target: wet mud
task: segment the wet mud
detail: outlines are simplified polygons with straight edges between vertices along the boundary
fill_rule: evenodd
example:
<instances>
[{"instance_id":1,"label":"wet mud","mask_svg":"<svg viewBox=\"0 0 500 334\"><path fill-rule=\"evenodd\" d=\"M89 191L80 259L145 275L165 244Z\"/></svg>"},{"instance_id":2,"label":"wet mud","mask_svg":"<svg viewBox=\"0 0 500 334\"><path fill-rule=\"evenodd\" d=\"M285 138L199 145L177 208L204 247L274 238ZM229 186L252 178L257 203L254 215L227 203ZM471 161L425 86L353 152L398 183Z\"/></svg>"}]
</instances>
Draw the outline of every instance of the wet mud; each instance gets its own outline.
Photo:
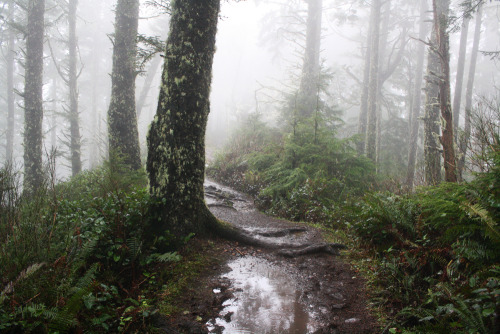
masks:
<instances>
[{"instance_id":1,"label":"wet mud","mask_svg":"<svg viewBox=\"0 0 500 334\"><path fill-rule=\"evenodd\" d=\"M186 299L186 308L194 310L175 320L171 333L277 334L282 333L298 334L313 333L379 333L379 328L375 320L368 312L363 280L338 256L326 253L310 254L292 257L285 257L278 251L237 244L238 243L220 240L215 242L219 245L218 255L221 259L221 265L213 268L192 290L192 295ZM248 196L212 182L207 182L205 186L207 204L216 217L247 231L260 238L284 245L297 244L318 244L324 242L319 231L304 225L266 216L257 210Z\"/></svg>"}]
</instances>

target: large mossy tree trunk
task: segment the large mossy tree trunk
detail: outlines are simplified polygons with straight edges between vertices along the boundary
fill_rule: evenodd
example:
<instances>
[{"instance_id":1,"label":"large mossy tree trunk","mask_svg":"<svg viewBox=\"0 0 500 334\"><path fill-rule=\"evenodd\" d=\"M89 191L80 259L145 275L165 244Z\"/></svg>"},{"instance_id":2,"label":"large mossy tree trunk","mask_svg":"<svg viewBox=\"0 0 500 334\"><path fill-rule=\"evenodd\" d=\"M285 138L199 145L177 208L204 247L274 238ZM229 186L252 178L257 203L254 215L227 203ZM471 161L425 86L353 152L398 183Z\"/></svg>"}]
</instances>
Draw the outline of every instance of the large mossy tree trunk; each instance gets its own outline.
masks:
<instances>
[{"instance_id":1,"label":"large mossy tree trunk","mask_svg":"<svg viewBox=\"0 0 500 334\"><path fill-rule=\"evenodd\" d=\"M435 185L441 182L441 159L439 139L440 133L440 127L439 116L440 112L439 103L439 90L438 83L440 79L441 70L439 64L439 57L435 49L432 45L435 45L437 39L435 27L433 27L432 35L428 55L428 59L426 81L425 91L426 95L424 122L424 159L425 181L426 185Z\"/></svg>"},{"instance_id":2,"label":"large mossy tree trunk","mask_svg":"<svg viewBox=\"0 0 500 334\"><path fill-rule=\"evenodd\" d=\"M70 124L70 147L71 155L72 175L74 176L81 172L82 168L81 155L81 141L79 120L78 99L78 84L77 61L77 53L78 46L77 41L76 28L77 12L78 0L69 0L68 7L69 37L69 70L68 76L69 96L70 102L68 115Z\"/></svg>"},{"instance_id":3,"label":"large mossy tree trunk","mask_svg":"<svg viewBox=\"0 0 500 334\"><path fill-rule=\"evenodd\" d=\"M148 149L147 170L149 175L151 195L155 201L150 211L154 217L153 228L159 234L167 230L177 237L183 237L191 233L204 234L218 224L215 218L210 212L204 202L205 146L205 131L210 108L209 100L218 17L220 8L220 0L196 0L186 1L176 0L171 2L171 13L170 32L167 42L157 113L151 125L148 137Z\"/></svg>"},{"instance_id":4,"label":"large mossy tree trunk","mask_svg":"<svg viewBox=\"0 0 500 334\"><path fill-rule=\"evenodd\" d=\"M437 35L437 48L440 60L441 70L441 77L438 83L439 89L439 101L441 113L442 125L442 134L440 138L443 154L443 161L445 172L445 182L457 182L455 151L454 145L455 141L453 133L453 119L451 103L450 74L449 31L449 22L450 0L433 0L434 18L434 23L436 27Z\"/></svg>"},{"instance_id":5,"label":"large mossy tree trunk","mask_svg":"<svg viewBox=\"0 0 500 334\"><path fill-rule=\"evenodd\" d=\"M45 0L30 0L27 9L28 20L27 25L25 70L25 84L24 99L25 117L24 140L24 190L26 194L31 194L37 191L42 184L43 180L42 149L43 134L42 130L43 112L43 59L44 37L44 28Z\"/></svg>"},{"instance_id":6,"label":"large mossy tree trunk","mask_svg":"<svg viewBox=\"0 0 500 334\"><path fill-rule=\"evenodd\" d=\"M138 73L136 64L137 50L137 40L139 13L139 0L118 0L116 10L112 76L112 91L111 100L108 112L109 138L109 148L110 158L115 159L118 155L123 159L123 163L131 168L136 170L141 167L140 151L136 112L135 89L135 81Z\"/></svg>"}]
</instances>

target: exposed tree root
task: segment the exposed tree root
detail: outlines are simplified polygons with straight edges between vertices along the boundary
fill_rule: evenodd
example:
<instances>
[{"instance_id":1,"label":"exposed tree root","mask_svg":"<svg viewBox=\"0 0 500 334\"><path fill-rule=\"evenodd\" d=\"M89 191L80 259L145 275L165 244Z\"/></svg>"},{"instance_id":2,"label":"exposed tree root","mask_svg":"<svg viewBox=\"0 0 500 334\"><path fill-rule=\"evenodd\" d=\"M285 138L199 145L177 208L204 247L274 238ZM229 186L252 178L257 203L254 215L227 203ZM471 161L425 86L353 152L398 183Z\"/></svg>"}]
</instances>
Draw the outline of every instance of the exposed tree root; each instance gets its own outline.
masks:
<instances>
[{"instance_id":1,"label":"exposed tree root","mask_svg":"<svg viewBox=\"0 0 500 334\"><path fill-rule=\"evenodd\" d=\"M283 249L277 252L281 255L287 257L297 257L299 256L319 253L325 253L335 255L339 255L339 249L345 249L346 247L345 245L333 243L330 244L326 243L320 244L312 245L299 249Z\"/></svg>"},{"instance_id":2,"label":"exposed tree root","mask_svg":"<svg viewBox=\"0 0 500 334\"><path fill-rule=\"evenodd\" d=\"M306 232L308 228L300 227L297 227L293 228L289 228L272 231L256 232L259 236L270 237L282 237L293 234L297 233Z\"/></svg>"},{"instance_id":3,"label":"exposed tree root","mask_svg":"<svg viewBox=\"0 0 500 334\"><path fill-rule=\"evenodd\" d=\"M214 203L212 204L207 204L208 207L221 207L233 210L237 211L236 210L233 206L227 204L219 203Z\"/></svg>"},{"instance_id":4,"label":"exposed tree root","mask_svg":"<svg viewBox=\"0 0 500 334\"><path fill-rule=\"evenodd\" d=\"M210 231L218 236L247 245L269 249L278 250L278 254L288 257L295 257L303 255L323 253L335 255L339 255L339 249L345 249L346 246L339 244L334 244L322 243L318 244L304 243L287 243L277 242L273 240L259 238L259 236L272 237L280 237L299 232L306 232L307 228L287 228L280 230L265 232L250 233L234 226L227 222L219 221L216 217L209 213L207 221L207 225Z\"/></svg>"}]
</instances>

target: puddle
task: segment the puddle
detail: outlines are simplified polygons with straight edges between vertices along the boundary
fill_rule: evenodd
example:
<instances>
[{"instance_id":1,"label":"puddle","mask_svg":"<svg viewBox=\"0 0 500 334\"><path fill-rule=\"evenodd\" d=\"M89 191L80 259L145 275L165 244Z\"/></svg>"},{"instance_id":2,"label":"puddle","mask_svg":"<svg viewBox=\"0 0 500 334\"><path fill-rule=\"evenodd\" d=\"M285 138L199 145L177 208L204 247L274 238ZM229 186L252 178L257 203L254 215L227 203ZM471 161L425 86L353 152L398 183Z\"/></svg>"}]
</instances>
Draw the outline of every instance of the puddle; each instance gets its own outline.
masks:
<instances>
[{"instance_id":1,"label":"puddle","mask_svg":"<svg viewBox=\"0 0 500 334\"><path fill-rule=\"evenodd\" d=\"M264 334L271 333L275 334L282 333L298 334L311 333L319 327L314 315L307 310L306 306L300 302L301 292L294 279L290 278L284 267L273 264L266 260L249 256L240 258L227 264L232 270L225 275L231 282L235 297L225 302L224 309L214 323L224 327L223 334ZM214 329L214 324L209 324L209 329Z\"/></svg>"}]
</instances>

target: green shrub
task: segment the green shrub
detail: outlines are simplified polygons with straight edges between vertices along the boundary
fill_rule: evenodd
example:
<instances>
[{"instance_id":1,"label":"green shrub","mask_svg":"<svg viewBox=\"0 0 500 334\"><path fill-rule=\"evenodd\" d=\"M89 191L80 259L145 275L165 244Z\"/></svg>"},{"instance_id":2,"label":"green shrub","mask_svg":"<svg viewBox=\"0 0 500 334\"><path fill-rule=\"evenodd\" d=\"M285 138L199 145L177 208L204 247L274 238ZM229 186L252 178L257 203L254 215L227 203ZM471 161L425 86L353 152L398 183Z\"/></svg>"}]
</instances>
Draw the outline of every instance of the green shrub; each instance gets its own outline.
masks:
<instances>
[{"instance_id":1,"label":"green shrub","mask_svg":"<svg viewBox=\"0 0 500 334\"><path fill-rule=\"evenodd\" d=\"M4 232L0 246L0 331L8 333L29 332L68 332L76 329L88 332L125 332L131 328L144 326L143 320L151 314L150 300L155 297L143 295L149 284L155 284L154 275L147 274L148 268L161 262L178 261L180 257L174 253L159 254L154 243L146 243L145 232L150 201L143 172L130 172L119 166L108 165L95 170L84 172L70 180L54 187L40 189L39 193L29 198L19 198L16 193L5 194L0 213L0 231ZM5 192L15 192L17 187L7 186ZM138 289L139 282L143 284L142 289Z\"/></svg>"},{"instance_id":2,"label":"green shrub","mask_svg":"<svg viewBox=\"0 0 500 334\"><path fill-rule=\"evenodd\" d=\"M401 196L388 193L367 194L363 201L352 208L352 226L361 243L371 248L380 261L376 275L379 285L385 287L381 295L389 307L401 309L393 324L403 330L430 333L440 333L447 330L458 333L492 333L499 329L497 320L500 308L499 289L500 230L498 224L498 192L490 186L498 184L498 174L496 165L488 172L477 176L476 180L465 184L444 183L434 187L425 187L418 190L416 194ZM498 151L492 150L492 154L497 157Z\"/></svg>"}]
</instances>

